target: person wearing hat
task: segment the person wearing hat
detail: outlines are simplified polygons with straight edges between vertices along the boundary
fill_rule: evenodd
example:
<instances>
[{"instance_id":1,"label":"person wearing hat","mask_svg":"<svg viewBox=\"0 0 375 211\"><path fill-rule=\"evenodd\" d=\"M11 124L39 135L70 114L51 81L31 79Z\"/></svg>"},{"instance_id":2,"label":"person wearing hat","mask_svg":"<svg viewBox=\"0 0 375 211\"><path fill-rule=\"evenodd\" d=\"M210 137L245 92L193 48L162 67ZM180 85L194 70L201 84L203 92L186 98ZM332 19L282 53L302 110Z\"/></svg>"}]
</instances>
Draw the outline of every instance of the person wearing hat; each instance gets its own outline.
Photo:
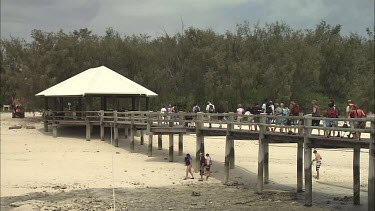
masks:
<instances>
[{"instance_id":1,"label":"person wearing hat","mask_svg":"<svg viewBox=\"0 0 375 211\"><path fill-rule=\"evenodd\" d=\"M314 150L313 152L315 155L315 159L312 160L313 163L315 160L316 164L316 170L317 174L316 179L319 179L319 169L320 171L322 157L321 156L317 151L318 150Z\"/></svg>"}]
</instances>

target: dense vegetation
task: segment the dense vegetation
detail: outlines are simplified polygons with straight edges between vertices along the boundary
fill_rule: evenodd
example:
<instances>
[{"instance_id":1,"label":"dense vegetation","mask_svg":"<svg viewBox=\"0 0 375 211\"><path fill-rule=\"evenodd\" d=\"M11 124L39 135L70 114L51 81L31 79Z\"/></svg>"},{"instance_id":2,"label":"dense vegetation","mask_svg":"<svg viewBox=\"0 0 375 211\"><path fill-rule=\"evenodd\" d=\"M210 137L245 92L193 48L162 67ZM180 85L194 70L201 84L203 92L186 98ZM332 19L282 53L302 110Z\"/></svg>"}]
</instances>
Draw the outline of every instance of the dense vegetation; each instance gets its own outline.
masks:
<instances>
[{"instance_id":1,"label":"dense vegetation","mask_svg":"<svg viewBox=\"0 0 375 211\"><path fill-rule=\"evenodd\" d=\"M1 103L7 104L12 97L23 98L28 110L43 108L41 99L34 97L35 94L53 85L92 67L103 65L156 92L159 96L151 101L153 110L159 110L162 103L178 103L182 108L189 109L195 100L203 107L207 100L212 100L215 104L227 102L230 110L234 110L239 102L246 105L256 102L261 103L266 98L281 102L288 103L290 99L295 99L301 106L310 108L312 99L317 99L322 108L326 108L329 98L335 99L339 107L344 108L346 99L352 99L366 111L374 111L374 33L368 28L366 37L355 34L344 36L340 34L341 25L331 26L323 21L313 30L295 30L283 23L250 26L247 22L238 25L236 31L219 34L211 30L202 30L191 27L172 36L167 34L153 39L146 35L123 36L109 27L104 36L93 35L88 29L82 29L68 33L62 32L43 32L39 30L31 31L32 41L28 42L18 38L1 39Z\"/></svg>"}]
</instances>

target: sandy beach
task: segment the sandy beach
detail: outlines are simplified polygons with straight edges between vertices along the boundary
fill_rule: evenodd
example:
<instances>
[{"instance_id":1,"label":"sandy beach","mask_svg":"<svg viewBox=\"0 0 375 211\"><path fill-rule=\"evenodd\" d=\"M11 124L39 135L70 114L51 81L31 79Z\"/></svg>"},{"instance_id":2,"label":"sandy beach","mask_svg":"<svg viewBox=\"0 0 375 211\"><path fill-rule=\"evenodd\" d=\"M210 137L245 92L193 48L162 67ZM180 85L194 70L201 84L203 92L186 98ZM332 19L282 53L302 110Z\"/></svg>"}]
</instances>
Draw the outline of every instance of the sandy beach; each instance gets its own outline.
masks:
<instances>
[{"instance_id":1,"label":"sandy beach","mask_svg":"<svg viewBox=\"0 0 375 211\"><path fill-rule=\"evenodd\" d=\"M258 151L257 141L235 141L235 156L236 168L230 171L230 184L223 185L224 173L225 137L205 137L205 150L213 158L212 177L207 181L198 181L199 174L195 173L195 180L183 180L185 175L184 156L177 156L178 137L175 138L175 162L168 162L168 137L163 135L163 150L157 150L157 136L154 136L153 157L147 157L147 145L140 145L139 137L136 137L135 153L130 153L123 131L120 132L119 148L113 147L110 142L110 131L106 130L106 141L99 141L99 128L95 128L91 141L85 141L85 127L71 127L59 128L57 139L52 137L52 132L44 133L40 116L33 117L27 113L25 119L12 119L10 113L1 113L1 210L113 210L115 201L116 210L280 210L367 210L368 150L361 150L361 205L355 207L352 202L352 172L353 154L352 149L317 149L323 158L320 180L313 180L313 207L304 207L304 193L296 193L296 144L270 144L270 183L265 185L265 193L261 195L256 194L257 159ZM195 155L195 134L184 135L184 153ZM14 125L23 125L21 129L7 129ZM26 126L35 126L35 129L26 129Z\"/></svg>"}]
</instances>

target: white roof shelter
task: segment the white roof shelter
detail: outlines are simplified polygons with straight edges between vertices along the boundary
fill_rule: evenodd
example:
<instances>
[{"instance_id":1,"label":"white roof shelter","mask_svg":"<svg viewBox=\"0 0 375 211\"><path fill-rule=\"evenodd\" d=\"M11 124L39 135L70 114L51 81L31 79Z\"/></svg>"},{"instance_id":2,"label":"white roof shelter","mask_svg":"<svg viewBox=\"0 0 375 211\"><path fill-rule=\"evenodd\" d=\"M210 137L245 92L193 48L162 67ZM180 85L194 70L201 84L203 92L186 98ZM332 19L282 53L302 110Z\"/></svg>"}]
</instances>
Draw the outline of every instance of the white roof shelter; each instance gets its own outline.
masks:
<instances>
[{"instance_id":1,"label":"white roof shelter","mask_svg":"<svg viewBox=\"0 0 375 211\"><path fill-rule=\"evenodd\" d=\"M153 97L157 96L157 94L142 86L121 75L114 71L104 66L99 66L101 67L91 68L74 76L39 93L35 96L56 97L63 96L67 97L91 95L132 95L137 96Z\"/></svg>"}]
</instances>

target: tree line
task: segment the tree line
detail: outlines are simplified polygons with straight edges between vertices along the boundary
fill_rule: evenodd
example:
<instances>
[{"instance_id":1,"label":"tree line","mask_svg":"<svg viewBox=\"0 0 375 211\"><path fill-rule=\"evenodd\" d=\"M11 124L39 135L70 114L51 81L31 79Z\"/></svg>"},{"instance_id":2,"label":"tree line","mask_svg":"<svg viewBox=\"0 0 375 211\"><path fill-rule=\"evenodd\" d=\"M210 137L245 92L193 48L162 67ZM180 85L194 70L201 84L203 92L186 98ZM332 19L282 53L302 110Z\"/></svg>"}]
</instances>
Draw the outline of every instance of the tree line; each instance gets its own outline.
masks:
<instances>
[{"instance_id":1,"label":"tree line","mask_svg":"<svg viewBox=\"0 0 375 211\"><path fill-rule=\"evenodd\" d=\"M103 65L159 94L159 96L151 101L151 109L160 110L162 104L177 104L181 110L191 111L192 104L196 102L202 106L209 100L215 104L226 104L228 111L234 111L239 103L246 105L263 102L265 98L278 102L287 103L292 99L310 112L312 99L316 99L322 108L326 108L330 98L334 99L339 108L344 109L346 100L351 99L366 111L374 111L374 36L373 29L366 29L367 35L363 36L353 33L345 36L341 34L341 25L332 26L322 21L313 29L297 30L284 23L276 22L262 26L258 24L252 25L246 22L237 25L236 30L219 34L210 29L201 29L190 27L172 35L166 33L153 39L146 34L132 35L122 35L110 27L103 36L96 35L86 28L67 33L61 30L57 32L46 32L36 29L31 32L32 41L12 37L1 39L1 104L9 104L12 98L22 98L28 111L43 108L42 99L35 97L35 94L89 68Z\"/></svg>"}]
</instances>

